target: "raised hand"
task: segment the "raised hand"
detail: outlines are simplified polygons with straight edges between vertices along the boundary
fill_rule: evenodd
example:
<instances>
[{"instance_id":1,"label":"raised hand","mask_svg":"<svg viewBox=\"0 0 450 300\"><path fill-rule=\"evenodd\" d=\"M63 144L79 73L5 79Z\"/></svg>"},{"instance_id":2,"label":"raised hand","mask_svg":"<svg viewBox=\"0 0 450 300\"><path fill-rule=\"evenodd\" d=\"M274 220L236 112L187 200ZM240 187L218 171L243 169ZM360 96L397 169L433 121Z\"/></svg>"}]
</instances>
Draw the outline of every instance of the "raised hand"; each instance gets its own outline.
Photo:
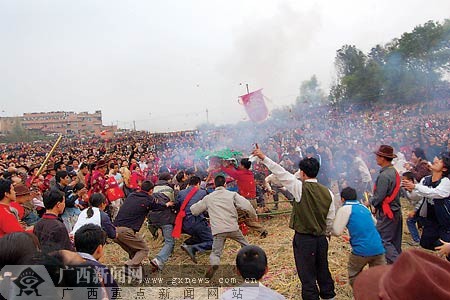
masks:
<instances>
[{"instance_id":1,"label":"raised hand","mask_svg":"<svg viewBox=\"0 0 450 300\"><path fill-rule=\"evenodd\" d=\"M256 142L255 147L256 148L252 151L252 155L256 156L262 160L265 158L265 154L261 151L258 144Z\"/></svg>"}]
</instances>

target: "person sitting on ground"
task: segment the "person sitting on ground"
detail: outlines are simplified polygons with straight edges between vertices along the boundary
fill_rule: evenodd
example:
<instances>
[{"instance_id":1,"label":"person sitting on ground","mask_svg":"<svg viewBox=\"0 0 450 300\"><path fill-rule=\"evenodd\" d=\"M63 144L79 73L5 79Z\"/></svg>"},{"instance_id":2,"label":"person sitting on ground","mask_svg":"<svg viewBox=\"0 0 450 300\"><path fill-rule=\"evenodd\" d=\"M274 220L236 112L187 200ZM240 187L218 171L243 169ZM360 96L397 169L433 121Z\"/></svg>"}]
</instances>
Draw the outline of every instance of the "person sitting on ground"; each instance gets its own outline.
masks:
<instances>
[{"instance_id":1,"label":"person sitting on ground","mask_svg":"<svg viewBox=\"0 0 450 300\"><path fill-rule=\"evenodd\" d=\"M241 299L285 299L285 297L273 290L264 286L260 281L267 272L268 270L268 262L266 254L260 247L253 245L249 245L240 249L236 257L236 266L239 275L244 279L245 283L237 288L232 288L224 293L221 298L223 300L227 300L238 299L235 294L239 293ZM259 285L255 285L257 281Z\"/></svg>"},{"instance_id":2,"label":"person sitting on ground","mask_svg":"<svg viewBox=\"0 0 450 300\"><path fill-rule=\"evenodd\" d=\"M343 206L337 212L333 225L332 234L339 237L347 226L350 236L350 243L352 247L352 251L349 256L348 269L349 282L352 287L356 277L367 264L371 267L378 265L382 265L386 263L384 255L385 252L380 235L375 226L376 220L367 207L360 203L357 198L357 194L356 190L350 187L346 187L341 192L341 199Z\"/></svg>"}]
</instances>

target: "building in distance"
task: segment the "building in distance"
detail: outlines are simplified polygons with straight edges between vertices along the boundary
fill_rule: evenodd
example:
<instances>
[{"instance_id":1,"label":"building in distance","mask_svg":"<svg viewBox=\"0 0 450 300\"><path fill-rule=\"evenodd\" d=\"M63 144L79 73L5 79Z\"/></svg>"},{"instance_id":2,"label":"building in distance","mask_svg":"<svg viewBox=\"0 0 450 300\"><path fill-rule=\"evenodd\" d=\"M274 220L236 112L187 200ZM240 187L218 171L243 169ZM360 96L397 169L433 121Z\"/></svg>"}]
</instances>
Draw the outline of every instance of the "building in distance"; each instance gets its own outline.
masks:
<instances>
[{"instance_id":1,"label":"building in distance","mask_svg":"<svg viewBox=\"0 0 450 300\"><path fill-rule=\"evenodd\" d=\"M103 126L102 121L102 114L101 110L98 110L93 113L85 112L63 112L65 111L47 112L24 113L23 116L13 117L0 117L0 133L5 134L12 132L15 126L21 126L22 128L35 133L50 135L49 134L59 134L72 136L81 136L104 135L105 132L112 134L117 130L117 126Z\"/></svg>"}]
</instances>

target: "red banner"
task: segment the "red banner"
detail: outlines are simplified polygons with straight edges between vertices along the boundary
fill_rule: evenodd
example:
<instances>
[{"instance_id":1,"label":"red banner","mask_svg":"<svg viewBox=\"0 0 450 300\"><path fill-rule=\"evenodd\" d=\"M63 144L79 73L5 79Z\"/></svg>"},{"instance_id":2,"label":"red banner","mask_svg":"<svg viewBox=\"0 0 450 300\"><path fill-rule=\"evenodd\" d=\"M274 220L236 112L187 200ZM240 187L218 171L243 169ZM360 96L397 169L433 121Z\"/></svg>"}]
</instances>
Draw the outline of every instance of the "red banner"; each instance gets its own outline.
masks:
<instances>
[{"instance_id":1,"label":"red banner","mask_svg":"<svg viewBox=\"0 0 450 300\"><path fill-rule=\"evenodd\" d=\"M265 103L263 94L262 93L262 89L260 89L245 95L240 96L241 100L250 119L254 122L261 122L265 121L268 116L268 109Z\"/></svg>"}]
</instances>

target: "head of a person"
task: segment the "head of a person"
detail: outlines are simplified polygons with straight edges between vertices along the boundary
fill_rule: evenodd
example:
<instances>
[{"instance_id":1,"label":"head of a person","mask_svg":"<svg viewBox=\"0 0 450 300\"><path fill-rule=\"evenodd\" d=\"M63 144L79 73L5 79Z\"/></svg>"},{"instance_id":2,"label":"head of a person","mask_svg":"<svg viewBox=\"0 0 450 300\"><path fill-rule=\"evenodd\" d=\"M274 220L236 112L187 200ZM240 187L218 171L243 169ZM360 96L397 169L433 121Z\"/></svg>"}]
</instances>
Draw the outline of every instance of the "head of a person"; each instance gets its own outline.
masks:
<instances>
[{"instance_id":1,"label":"head of a person","mask_svg":"<svg viewBox=\"0 0 450 300\"><path fill-rule=\"evenodd\" d=\"M448 152L442 152L434 158L431 168L432 172L442 172L442 176L444 177L448 177L449 176L450 166L450 153Z\"/></svg>"},{"instance_id":2,"label":"head of a person","mask_svg":"<svg viewBox=\"0 0 450 300\"><path fill-rule=\"evenodd\" d=\"M74 169L77 169L79 166L79 160L77 159L73 159L72 161L72 165Z\"/></svg>"},{"instance_id":3,"label":"head of a person","mask_svg":"<svg viewBox=\"0 0 450 300\"><path fill-rule=\"evenodd\" d=\"M200 184L201 182L201 181L200 177L199 177L195 175L190 177L188 182L189 184L189 186L195 186Z\"/></svg>"},{"instance_id":4,"label":"head of a person","mask_svg":"<svg viewBox=\"0 0 450 300\"><path fill-rule=\"evenodd\" d=\"M418 147L413 149L411 158L412 162L416 163L419 159L423 160L427 160L426 157L424 150L421 148Z\"/></svg>"},{"instance_id":5,"label":"head of a person","mask_svg":"<svg viewBox=\"0 0 450 300\"><path fill-rule=\"evenodd\" d=\"M243 169L249 170L251 166L251 160L250 162L249 158L242 158L240 162L240 168Z\"/></svg>"},{"instance_id":6,"label":"head of a person","mask_svg":"<svg viewBox=\"0 0 450 300\"><path fill-rule=\"evenodd\" d=\"M64 162L60 161L54 164L54 169L56 172L61 171L66 171L66 164L65 166Z\"/></svg>"},{"instance_id":7,"label":"head of a person","mask_svg":"<svg viewBox=\"0 0 450 300\"><path fill-rule=\"evenodd\" d=\"M96 169L103 174L105 174L107 172L108 166L107 162L104 160L101 160L97 161L96 165Z\"/></svg>"},{"instance_id":8,"label":"head of a person","mask_svg":"<svg viewBox=\"0 0 450 300\"><path fill-rule=\"evenodd\" d=\"M214 178L214 183L216 188L219 187L224 187L226 183L225 177L223 175L219 175Z\"/></svg>"},{"instance_id":9,"label":"head of a person","mask_svg":"<svg viewBox=\"0 0 450 300\"><path fill-rule=\"evenodd\" d=\"M318 144L318 149L316 149L320 152L321 152L325 151L326 147L326 143L323 141L319 141Z\"/></svg>"},{"instance_id":10,"label":"head of a person","mask_svg":"<svg viewBox=\"0 0 450 300\"><path fill-rule=\"evenodd\" d=\"M38 239L34 234L25 232L16 232L7 234L0 239L0 269L7 265L18 265L29 258L37 252L40 251L40 247Z\"/></svg>"},{"instance_id":11,"label":"head of a person","mask_svg":"<svg viewBox=\"0 0 450 300\"><path fill-rule=\"evenodd\" d=\"M266 274L268 269L267 266L268 263L266 254L263 249L255 245L249 245L241 248L238 253L236 259L236 266L239 273L244 279L249 280L259 280Z\"/></svg>"},{"instance_id":12,"label":"head of a person","mask_svg":"<svg viewBox=\"0 0 450 300\"><path fill-rule=\"evenodd\" d=\"M87 193L87 190L84 184L80 182L77 182L74 186L72 191L74 192L72 193L76 193L80 198L83 194Z\"/></svg>"},{"instance_id":13,"label":"head of a person","mask_svg":"<svg viewBox=\"0 0 450 300\"><path fill-rule=\"evenodd\" d=\"M178 183L181 183L187 179L187 176L185 172L183 171L179 171L176 175L176 179Z\"/></svg>"},{"instance_id":14,"label":"head of a person","mask_svg":"<svg viewBox=\"0 0 450 300\"><path fill-rule=\"evenodd\" d=\"M16 200L14 200L18 203L23 204L27 202L31 201L32 197L31 196L31 192L29 188L24 184L23 183L19 183L14 186L16 196Z\"/></svg>"},{"instance_id":15,"label":"head of a person","mask_svg":"<svg viewBox=\"0 0 450 300\"><path fill-rule=\"evenodd\" d=\"M302 180L310 178L316 178L319 171L320 167L319 161L316 158L312 157L306 157L300 161L299 166L300 172L300 176Z\"/></svg>"},{"instance_id":16,"label":"head of a person","mask_svg":"<svg viewBox=\"0 0 450 300\"><path fill-rule=\"evenodd\" d=\"M16 196L14 186L12 180L8 179L0 179L0 201L2 201L6 200L8 203L16 200Z\"/></svg>"},{"instance_id":17,"label":"head of a person","mask_svg":"<svg viewBox=\"0 0 450 300\"><path fill-rule=\"evenodd\" d=\"M80 171L82 175L87 175L89 171L88 164L84 162L82 162L79 166L79 171Z\"/></svg>"},{"instance_id":18,"label":"head of a person","mask_svg":"<svg viewBox=\"0 0 450 300\"><path fill-rule=\"evenodd\" d=\"M154 184L150 181L148 180L146 180L142 182L141 186L141 190L149 194L152 194L154 188Z\"/></svg>"},{"instance_id":19,"label":"head of a person","mask_svg":"<svg viewBox=\"0 0 450 300\"><path fill-rule=\"evenodd\" d=\"M315 157L317 154L317 152L314 146L310 146L305 149L305 151L306 157L309 158Z\"/></svg>"},{"instance_id":20,"label":"head of a person","mask_svg":"<svg viewBox=\"0 0 450 300\"><path fill-rule=\"evenodd\" d=\"M95 163L96 159L96 156L94 154L90 154L89 156L88 154L88 163L91 164Z\"/></svg>"},{"instance_id":21,"label":"head of a person","mask_svg":"<svg viewBox=\"0 0 450 300\"><path fill-rule=\"evenodd\" d=\"M408 171L402 174L402 180L406 180L412 182L414 182L415 178L414 174L412 172Z\"/></svg>"},{"instance_id":22,"label":"head of a person","mask_svg":"<svg viewBox=\"0 0 450 300\"><path fill-rule=\"evenodd\" d=\"M376 161L379 166L386 166L391 164L393 159L397 157L392 146L388 145L381 145L378 150L374 152L376 155Z\"/></svg>"},{"instance_id":23,"label":"head of a person","mask_svg":"<svg viewBox=\"0 0 450 300\"><path fill-rule=\"evenodd\" d=\"M90 254L97 260L101 258L104 254L103 249L104 245L106 244L107 236L100 226L90 223L84 225L78 229L75 233L74 238L75 247L77 251Z\"/></svg>"},{"instance_id":24,"label":"head of a person","mask_svg":"<svg viewBox=\"0 0 450 300\"><path fill-rule=\"evenodd\" d=\"M170 181L172 177L171 176L169 172L162 172L164 173L160 173L158 177L159 180L168 181Z\"/></svg>"},{"instance_id":25,"label":"head of a person","mask_svg":"<svg viewBox=\"0 0 450 300\"><path fill-rule=\"evenodd\" d=\"M63 186L67 186L70 182L70 177L67 171L58 171L56 172L55 181Z\"/></svg>"},{"instance_id":26,"label":"head of a person","mask_svg":"<svg viewBox=\"0 0 450 300\"><path fill-rule=\"evenodd\" d=\"M357 193L355 189L351 187L346 187L342 189L341 194L340 192L342 202L344 202L348 200L356 200L357 198Z\"/></svg>"},{"instance_id":27,"label":"head of a person","mask_svg":"<svg viewBox=\"0 0 450 300\"><path fill-rule=\"evenodd\" d=\"M106 198L103 194L99 193L94 193L90 196L89 201L90 206L88 209L87 213L87 217L89 218L93 216L93 211L92 207L95 207L101 209L99 210L104 210L106 207L107 203Z\"/></svg>"},{"instance_id":28,"label":"head of a person","mask_svg":"<svg viewBox=\"0 0 450 300\"><path fill-rule=\"evenodd\" d=\"M113 174L117 174L117 173L119 169L117 163L111 162L109 165L110 172Z\"/></svg>"},{"instance_id":29,"label":"head of a person","mask_svg":"<svg viewBox=\"0 0 450 300\"><path fill-rule=\"evenodd\" d=\"M52 189L43 194L43 198L44 206L46 210L50 210L58 214L58 215L63 213L65 208L65 198L64 193L60 191L55 189Z\"/></svg>"}]
</instances>

